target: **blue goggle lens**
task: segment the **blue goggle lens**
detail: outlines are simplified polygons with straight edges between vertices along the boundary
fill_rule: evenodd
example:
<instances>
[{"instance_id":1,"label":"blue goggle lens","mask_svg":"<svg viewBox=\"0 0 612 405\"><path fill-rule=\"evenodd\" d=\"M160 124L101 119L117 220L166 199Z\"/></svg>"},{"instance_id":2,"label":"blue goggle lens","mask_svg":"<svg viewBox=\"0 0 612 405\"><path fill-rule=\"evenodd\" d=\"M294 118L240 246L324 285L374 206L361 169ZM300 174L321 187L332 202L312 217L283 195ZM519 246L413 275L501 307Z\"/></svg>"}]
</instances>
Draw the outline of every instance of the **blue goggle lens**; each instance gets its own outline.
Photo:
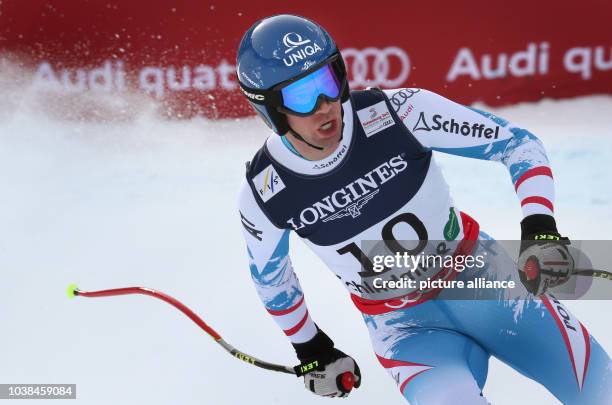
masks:
<instances>
[{"instance_id":1,"label":"blue goggle lens","mask_svg":"<svg viewBox=\"0 0 612 405\"><path fill-rule=\"evenodd\" d=\"M341 85L332 67L328 64L314 72L296 81L281 89L284 107L292 111L303 114L307 114L312 112L316 106L319 96L323 95L331 99L337 99L341 91Z\"/></svg>"}]
</instances>

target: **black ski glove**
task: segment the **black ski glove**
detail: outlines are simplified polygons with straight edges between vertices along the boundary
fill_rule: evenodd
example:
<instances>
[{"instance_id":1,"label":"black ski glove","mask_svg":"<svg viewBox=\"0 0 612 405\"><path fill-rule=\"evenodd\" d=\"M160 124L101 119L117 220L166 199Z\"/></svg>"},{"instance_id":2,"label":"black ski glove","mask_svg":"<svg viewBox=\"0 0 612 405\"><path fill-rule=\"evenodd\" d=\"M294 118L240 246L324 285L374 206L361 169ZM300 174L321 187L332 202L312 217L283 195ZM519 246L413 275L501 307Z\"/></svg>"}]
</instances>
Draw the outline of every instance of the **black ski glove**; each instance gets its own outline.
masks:
<instances>
[{"instance_id":1,"label":"black ski glove","mask_svg":"<svg viewBox=\"0 0 612 405\"><path fill-rule=\"evenodd\" d=\"M358 388L361 382L361 374L358 366L354 359L334 347L333 341L322 331L318 328L318 332L310 341L300 344L293 344L298 358L302 364L294 368L298 377L304 375L304 383L306 388L317 395L332 397L347 397L353 387Z\"/></svg>"},{"instance_id":2,"label":"black ski glove","mask_svg":"<svg viewBox=\"0 0 612 405\"><path fill-rule=\"evenodd\" d=\"M568 237L563 237L558 233L555 221L552 216L541 214L535 214L526 217L521 222L521 242L518 266L520 279L528 291L537 296L545 293L547 289L561 285L568 280L574 269L574 261L567 248L569 241Z\"/></svg>"}]
</instances>

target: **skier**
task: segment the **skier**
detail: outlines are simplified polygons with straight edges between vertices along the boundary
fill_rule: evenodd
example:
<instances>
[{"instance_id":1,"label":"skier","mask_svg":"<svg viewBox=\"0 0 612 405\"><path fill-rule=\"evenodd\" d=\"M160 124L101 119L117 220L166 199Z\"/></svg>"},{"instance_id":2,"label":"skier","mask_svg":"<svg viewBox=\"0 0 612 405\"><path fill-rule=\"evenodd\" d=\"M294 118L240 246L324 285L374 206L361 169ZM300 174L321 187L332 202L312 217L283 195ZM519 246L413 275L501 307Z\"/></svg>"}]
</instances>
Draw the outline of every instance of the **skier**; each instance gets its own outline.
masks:
<instances>
[{"instance_id":1,"label":"skier","mask_svg":"<svg viewBox=\"0 0 612 405\"><path fill-rule=\"evenodd\" d=\"M569 404L612 404L612 364L608 355L572 314L555 297L544 294L547 288L564 283L572 272L572 259L553 218L554 188L552 173L543 146L533 134L491 114L459 105L425 89L410 89L349 91L343 59L330 35L315 22L295 15L277 15L258 21L244 34L237 53L237 75L242 91L258 114L276 134L270 136L248 165L239 198L239 208L250 261L250 273L263 304L294 346L306 388L318 395L344 397L361 384L361 373L354 359L333 346L334 342L311 320L301 288L289 258L289 231L294 231L324 261L346 287L354 304L363 313L377 358L395 380L404 398L411 404L487 404L482 394L490 354L541 384L562 402ZM413 273L414 279L499 280L515 279L520 287L518 297L510 298L494 295L482 298L483 290L402 290L396 293L374 288L368 282L372 263L361 242L368 240L394 241L436 241L434 250L442 248L455 256L484 254L492 239L480 229L476 220L457 208L431 151L500 162L507 166L523 211L521 252L518 267L502 249L489 256L486 266L458 272L448 267ZM424 243L409 251L415 254L427 249ZM554 264L544 272L543 258ZM381 299L380 292L392 294Z\"/></svg>"}]
</instances>

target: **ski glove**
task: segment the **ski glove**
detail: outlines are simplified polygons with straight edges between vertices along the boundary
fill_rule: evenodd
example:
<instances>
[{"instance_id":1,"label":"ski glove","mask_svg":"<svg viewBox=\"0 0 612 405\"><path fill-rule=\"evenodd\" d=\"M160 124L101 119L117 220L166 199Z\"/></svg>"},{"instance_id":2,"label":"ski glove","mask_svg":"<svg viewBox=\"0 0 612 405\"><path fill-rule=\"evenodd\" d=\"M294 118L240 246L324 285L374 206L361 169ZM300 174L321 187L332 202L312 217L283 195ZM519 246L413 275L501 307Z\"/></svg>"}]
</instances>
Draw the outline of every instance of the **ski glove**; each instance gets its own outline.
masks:
<instances>
[{"instance_id":1,"label":"ski glove","mask_svg":"<svg viewBox=\"0 0 612 405\"><path fill-rule=\"evenodd\" d=\"M358 366L354 359L334 347L333 341L319 329L317 335L309 341L301 344L293 344L301 364L294 368L298 377L303 376L306 389L320 396L335 397L347 397L353 387L358 388L361 382L361 374Z\"/></svg>"},{"instance_id":2,"label":"ski glove","mask_svg":"<svg viewBox=\"0 0 612 405\"><path fill-rule=\"evenodd\" d=\"M552 216L540 214L526 216L521 223L522 231L520 253L518 261L519 276L521 281L528 291L537 296L543 294L550 288L558 286L569 280L574 268L574 261L568 250L569 238L561 237L557 230L555 221Z\"/></svg>"}]
</instances>

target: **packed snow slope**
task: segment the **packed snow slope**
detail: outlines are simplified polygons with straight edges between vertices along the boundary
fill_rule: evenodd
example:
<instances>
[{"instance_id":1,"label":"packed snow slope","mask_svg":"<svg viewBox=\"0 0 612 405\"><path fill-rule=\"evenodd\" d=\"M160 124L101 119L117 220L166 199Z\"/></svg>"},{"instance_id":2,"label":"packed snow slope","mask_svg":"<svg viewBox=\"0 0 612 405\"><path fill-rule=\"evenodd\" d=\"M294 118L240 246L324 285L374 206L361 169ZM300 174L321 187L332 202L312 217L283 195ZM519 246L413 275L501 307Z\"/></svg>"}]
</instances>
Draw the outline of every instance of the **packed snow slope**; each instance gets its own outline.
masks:
<instances>
[{"instance_id":1,"label":"packed snow slope","mask_svg":"<svg viewBox=\"0 0 612 405\"><path fill-rule=\"evenodd\" d=\"M0 383L77 383L77 403L90 405L125 404L330 404L333 400L315 397L294 377L255 368L230 357L188 319L165 303L141 296L68 300L64 288L75 281L84 291L138 285L161 289L185 302L237 348L269 361L293 365L296 361L288 341L260 304L251 283L235 198L245 165L270 131L257 118L213 122L199 119L176 121L160 120L146 108L128 119L94 122L53 118L25 98L10 99L7 93L0 117ZM542 139L549 153L557 185L556 216L561 232L574 239L612 239L612 206L612 97L596 96L564 101L547 101L494 110L497 114L529 129ZM335 340L338 347L357 358L363 373L363 386L347 400L352 404L404 404L394 382L378 364L370 347L366 328L339 282L296 237L292 242L292 257L314 320ZM519 238L520 208L507 171L501 164L437 155L458 206L479 220L484 231L499 239ZM492 358L485 394L493 404L553 404L557 401L541 387ZM571 302L567 305L606 348L612 352L611 301ZM567 353L559 353L559 361L567 361Z\"/></svg>"}]
</instances>

